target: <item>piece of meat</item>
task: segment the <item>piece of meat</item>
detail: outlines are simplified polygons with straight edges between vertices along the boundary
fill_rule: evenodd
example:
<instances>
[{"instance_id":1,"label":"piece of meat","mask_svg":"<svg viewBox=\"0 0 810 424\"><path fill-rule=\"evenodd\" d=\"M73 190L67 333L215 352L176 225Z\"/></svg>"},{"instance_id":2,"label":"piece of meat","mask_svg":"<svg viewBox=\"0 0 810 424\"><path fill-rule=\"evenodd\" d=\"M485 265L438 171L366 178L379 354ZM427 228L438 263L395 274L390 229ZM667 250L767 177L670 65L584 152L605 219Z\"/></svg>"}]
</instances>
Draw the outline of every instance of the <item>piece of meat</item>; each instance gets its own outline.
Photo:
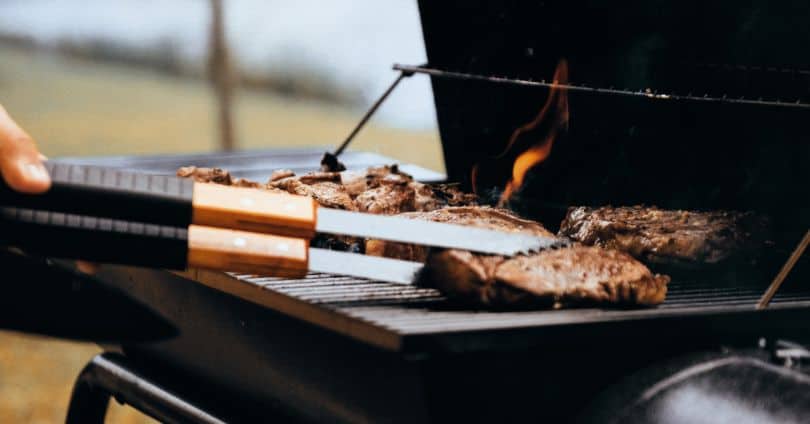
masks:
<instances>
[{"instance_id":1,"label":"piece of meat","mask_svg":"<svg viewBox=\"0 0 810 424\"><path fill-rule=\"evenodd\" d=\"M232 177L229 172L220 168L208 168L192 166L179 168L175 175L186 178L193 178L195 182L210 183L239 187L254 188L263 188L263 184L245 179Z\"/></svg>"},{"instance_id":2,"label":"piece of meat","mask_svg":"<svg viewBox=\"0 0 810 424\"><path fill-rule=\"evenodd\" d=\"M328 179L318 182L311 178L309 184L302 181L297 177L290 177L270 182L268 186L286 191L293 194L299 195L308 196L314 199L322 206L331 208L349 210L353 211L357 209L351 197L343 185L338 182L334 182Z\"/></svg>"},{"instance_id":3,"label":"piece of meat","mask_svg":"<svg viewBox=\"0 0 810 424\"><path fill-rule=\"evenodd\" d=\"M431 192L430 196L438 200L442 207L447 206L474 206L478 204L478 196L473 193L468 193L461 190L458 184L435 184L427 186L430 188Z\"/></svg>"},{"instance_id":4,"label":"piece of meat","mask_svg":"<svg viewBox=\"0 0 810 424\"><path fill-rule=\"evenodd\" d=\"M384 182L393 183L408 183L413 181L413 177L410 175L400 170L397 164L387 165L379 167L369 167L366 171L366 176L369 187L375 187L379 184Z\"/></svg>"},{"instance_id":5,"label":"piece of meat","mask_svg":"<svg viewBox=\"0 0 810 424\"><path fill-rule=\"evenodd\" d=\"M280 170L275 170L272 172L270 177L268 183L271 183L275 181L283 179L283 178L294 177L295 175L294 171L287 169L278 169Z\"/></svg>"},{"instance_id":6,"label":"piece of meat","mask_svg":"<svg viewBox=\"0 0 810 424\"><path fill-rule=\"evenodd\" d=\"M344 171L340 173L340 182L346 189L350 196L355 197L367 190L368 186L365 172L357 171Z\"/></svg>"},{"instance_id":7,"label":"piece of meat","mask_svg":"<svg viewBox=\"0 0 810 424\"><path fill-rule=\"evenodd\" d=\"M510 258L475 254L467 251L447 250L432 253L427 262L423 281L437 288L450 297L481 306L500 308L543 305L556 308L572 305L658 305L665 299L669 277L652 273L648 268L626 253L604 248L576 245L571 247L543 251L535 254Z\"/></svg>"},{"instance_id":8,"label":"piece of meat","mask_svg":"<svg viewBox=\"0 0 810 424\"><path fill-rule=\"evenodd\" d=\"M560 227L559 234L588 245L593 245L625 251L637 258L654 263L679 265L716 263L753 248L764 241L767 225L764 220L752 213L721 211L699 212L679 210L665 210L654 207L639 206L621 207L606 206L597 208L583 207L571 207Z\"/></svg>"},{"instance_id":9,"label":"piece of meat","mask_svg":"<svg viewBox=\"0 0 810 424\"><path fill-rule=\"evenodd\" d=\"M375 214L383 214L387 215L413 211L415 207L415 192L408 184L392 183L390 184L381 184L374 188L368 189L359 194L354 201L356 206L359 211Z\"/></svg>"},{"instance_id":10,"label":"piece of meat","mask_svg":"<svg viewBox=\"0 0 810 424\"><path fill-rule=\"evenodd\" d=\"M408 184L413 183L412 177L399 171L397 165L378 167L370 167L365 172L347 171L338 172L326 171L318 171L296 176L290 172L276 175L268 182L268 186L278 188L294 194L312 196L321 206L349 210L359 210L372 213L390 214L414 210L413 206L415 194Z\"/></svg>"},{"instance_id":11,"label":"piece of meat","mask_svg":"<svg viewBox=\"0 0 810 424\"><path fill-rule=\"evenodd\" d=\"M538 222L523 219L504 209L482 206L460 206L458 207L448 207L425 212L413 212L400 214L401 217L472 226L510 232L523 232L539 236L555 237ZM425 261L427 257L429 248L422 246L379 240L367 240L365 246L366 255L381 256L414 261Z\"/></svg>"},{"instance_id":12,"label":"piece of meat","mask_svg":"<svg viewBox=\"0 0 810 424\"><path fill-rule=\"evenodd\" d=\"M219 168L208 168L192 166L188 166L179 168L176 173L177 176L187 178L193 178L195 182L209 183L213 183L225 185L232 185L232 178L229 172Z\"/></svg>"}]
</instances>

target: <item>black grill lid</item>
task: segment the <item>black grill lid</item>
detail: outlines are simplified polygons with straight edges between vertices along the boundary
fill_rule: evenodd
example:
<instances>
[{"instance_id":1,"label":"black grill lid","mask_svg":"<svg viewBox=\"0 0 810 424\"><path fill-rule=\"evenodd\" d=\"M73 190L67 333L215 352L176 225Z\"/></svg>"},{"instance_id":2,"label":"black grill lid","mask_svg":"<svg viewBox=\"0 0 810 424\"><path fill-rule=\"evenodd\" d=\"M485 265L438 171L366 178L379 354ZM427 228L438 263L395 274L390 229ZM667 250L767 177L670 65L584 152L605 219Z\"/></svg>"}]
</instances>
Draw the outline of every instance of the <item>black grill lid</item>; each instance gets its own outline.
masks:
<instances>
[{"instance_id":1,"label":"black grill lid","mask_svg":"<svg viewBox=\"0 0 810 424\"><path fill-rule=\"evenodd\" d=\"M805 52L810 42L810 2L754 0L744 5L728 0L665 2L633 1L628 2L555 0L535 2L473 0L464 2L419 1L429 67L488 76L550 80L560 59L567 59L571 84L685 95L810 102L810 63ZM658 101L652 98L617 96L569 91L570 127L554 144L550 157L531 172L521 198L526 205L520 210L545 222L559 222L566 206L652 204L665 208L755 210L771 216L791 249L810 225L810 198L807 194L806 169L810 168L810 110L762 106L688 101ZM432 84L449 179L469 184L471 167L480 162L478 188L503 187L511 172L512 154L499 161L492 157L503 150L513 131L535 117L548 96L548 89L433 77Z\"/></svg>"}]
</instances>

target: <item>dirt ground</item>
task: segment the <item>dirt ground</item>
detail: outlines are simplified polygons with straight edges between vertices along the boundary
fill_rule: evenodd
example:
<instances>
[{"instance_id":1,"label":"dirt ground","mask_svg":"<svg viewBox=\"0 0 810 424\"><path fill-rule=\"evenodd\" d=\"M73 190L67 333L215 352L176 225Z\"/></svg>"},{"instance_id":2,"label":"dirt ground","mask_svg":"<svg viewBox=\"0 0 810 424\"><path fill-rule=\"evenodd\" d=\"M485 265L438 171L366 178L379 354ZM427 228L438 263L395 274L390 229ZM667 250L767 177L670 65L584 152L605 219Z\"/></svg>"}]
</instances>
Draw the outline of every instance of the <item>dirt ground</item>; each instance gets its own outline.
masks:
<instances>
[{"instance_id":1,"label":"dirt ground","mask_svg":"<svg viewBox=\"0 0 810 424\"><path fill-rule=\"evenodd\" d=\"M0 101L37 141L42 152L50 156L103 155L201 152L216 149L213 103L210 92L203 82L181 79L117 65L91 63L40 53L26 52L0 46ZM84 365L100 348L93 345L0 331L0 423L51 423L63 421L73 380ZM237 134L241 148L256 148L335 145L349 132L363 112L332 105L301 101L269 95L239 92L237 107ZM376 152L441 171L443 164L438 136L434 131L416 132L387 128L372 124L359 135L353 149ZM153 422L131 409L113 404L107 417L109 423L130 423Z\"/></svg>"}]
</instances>

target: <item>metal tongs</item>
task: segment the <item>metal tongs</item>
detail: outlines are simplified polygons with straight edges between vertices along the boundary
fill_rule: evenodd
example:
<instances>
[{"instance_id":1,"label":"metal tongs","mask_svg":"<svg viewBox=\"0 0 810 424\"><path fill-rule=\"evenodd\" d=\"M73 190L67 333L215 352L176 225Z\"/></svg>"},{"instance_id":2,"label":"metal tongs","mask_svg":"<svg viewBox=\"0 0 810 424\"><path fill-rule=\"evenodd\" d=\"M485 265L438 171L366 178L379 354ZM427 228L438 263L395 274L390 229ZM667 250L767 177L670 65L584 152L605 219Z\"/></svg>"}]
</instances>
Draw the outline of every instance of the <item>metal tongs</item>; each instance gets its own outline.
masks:
<instances>
[{"instance_id":1,"label":"metal tongs","mask_svg":"<svg viewBox=\"0 0 810 424\"><path fill-rule=\"evenodd\" d=\"M300 277L311 271L335 273L409 284L421 267L419 263L313 248L308 245L316 233L338 234L509 256L566 244L563 240L417 220L321 208L309 197L203 183L171 176L151 175L93 166L47 163L53 182L50 191L39 195L20 194L0 185L0 243L21 248L47 256L175 269L202 268L287 277Z\"/></svg>"}]
</instances>

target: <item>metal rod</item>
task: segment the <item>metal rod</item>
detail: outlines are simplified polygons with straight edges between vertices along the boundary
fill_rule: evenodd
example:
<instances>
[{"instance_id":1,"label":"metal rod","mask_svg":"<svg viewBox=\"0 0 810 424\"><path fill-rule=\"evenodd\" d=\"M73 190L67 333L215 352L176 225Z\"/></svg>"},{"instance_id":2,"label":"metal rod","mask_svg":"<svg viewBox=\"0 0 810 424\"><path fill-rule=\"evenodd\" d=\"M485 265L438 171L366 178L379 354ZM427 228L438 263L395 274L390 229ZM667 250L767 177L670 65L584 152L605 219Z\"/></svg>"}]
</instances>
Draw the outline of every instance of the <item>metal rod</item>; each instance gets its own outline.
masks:
<instances>
[{"instance_id":1,"label":"metal rod","mask_svg":"<svg viewBox=\"0 0 810 424\"><path fill-rule=\"evenodd\" d=\"M401 70L399 75L387 89L375 102L365 114L348 136L334 152L334 156L338 156L345 150L356 135L365 125L376 111L392 92L401 81L404 78L414 74L411 72Z\"/></svg>"},{"instance_id":2,"label":"metal rod","mask_svg":"<svg viewBox=\"0 0 810 424\"><path fill-rule=\"evenodd\" d=\"M788 275L810 243L810 230L808 230L796 248L781 269L759 301L756 309L760 310L766 308Z\"/></svg>"},{"instance_id":3,"label":"metal rod","mask_svg":"<svg viewBox=\"0 0 810 424\"><path fill-rule=\"evenodd\" d=\"M437 77L471 80L510 84L524 86L552 88L551 87L563 88L572 91L639 97L657 100L684 100L704 102L710 102L764 106L771 106L810 109L810 104L799 101L793 102L784 102L780 100L771 100L722 97L698 96L692 95L664 94L649 90L637 91L623 89L591 87L583 85L570 84L558 84L553 81L537 81L494 76L489 76L449 71L426 67L395 64L392 69L407 72L425 74Z\"/></svg>"},{"instance_id":4,"label":"metal rod","mask_svg":"<svg viewBox=\"0 0 810 424\"><path fill-rule=\"evenodd\" d=\"M66 421L67 424L103 423L110 396L164 423L204 423L217 424L225 421L190 403L163 386L151 381L131 366L123 356L110 353L105 353L96 356L87 364L80 374L74 386Z\"/></svg>"}]
</instances>

